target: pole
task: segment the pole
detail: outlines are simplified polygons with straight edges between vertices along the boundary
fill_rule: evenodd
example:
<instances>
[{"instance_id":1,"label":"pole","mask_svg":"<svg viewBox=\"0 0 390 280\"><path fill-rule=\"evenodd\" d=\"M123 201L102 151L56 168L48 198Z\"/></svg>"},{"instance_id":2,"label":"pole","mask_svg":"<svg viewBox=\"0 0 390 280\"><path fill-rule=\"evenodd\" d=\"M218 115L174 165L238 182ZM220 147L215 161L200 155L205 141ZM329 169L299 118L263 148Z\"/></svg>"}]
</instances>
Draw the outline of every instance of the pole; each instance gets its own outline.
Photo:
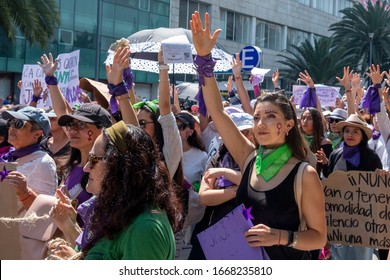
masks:
<instances>
[{"instance_id":1,"label":"pole","mask_svg":"<svg viewBox=\"0 0 390 280\"><path fill-rule=\"evenodd\" d=\"M369 57L369 70L372 65L372 53L373 43L373 39L374 33L370 33L368 34L369 36L370 42ZM369 85L371 85L371 79L369 79L368 84Z\"/></svg>"},{"instance_id":2,"label":"pole","mask_svg":"<svg viewBox=\"0 0 390 280\"><path fill-rule=\"evenodd\" d=\"M95 71L95 80L99 80L100 72L100 55L101 35L101 28L102 8L102 1L100 0L98 0L97 13L97 32L96 49L96 53L95 60L96 58Z\"/></svg>"}]
</instances>

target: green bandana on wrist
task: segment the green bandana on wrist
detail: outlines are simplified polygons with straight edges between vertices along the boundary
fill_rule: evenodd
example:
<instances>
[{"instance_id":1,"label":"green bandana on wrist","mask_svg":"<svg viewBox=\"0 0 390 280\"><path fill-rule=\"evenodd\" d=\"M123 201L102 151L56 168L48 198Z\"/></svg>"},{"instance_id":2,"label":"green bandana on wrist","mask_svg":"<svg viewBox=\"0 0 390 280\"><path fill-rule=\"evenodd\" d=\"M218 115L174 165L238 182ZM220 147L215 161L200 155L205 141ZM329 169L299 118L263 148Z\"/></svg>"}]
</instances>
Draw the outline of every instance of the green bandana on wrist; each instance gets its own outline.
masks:
<instances>
[{"instance_id":1,"label":"green bandana on wrist","mask_svg":"<svg viewBox=\"0 0 390 280\"><path fill-rule=\"evenodd\" d=\"M267 182L273 178L288 161L292 156L292 152L287 144L283 144L283 145L273 150L268 150L261 146L259 148L258 153L256 157L256 175L261 175L266 182Z\"/></svg>"}]
</instances>

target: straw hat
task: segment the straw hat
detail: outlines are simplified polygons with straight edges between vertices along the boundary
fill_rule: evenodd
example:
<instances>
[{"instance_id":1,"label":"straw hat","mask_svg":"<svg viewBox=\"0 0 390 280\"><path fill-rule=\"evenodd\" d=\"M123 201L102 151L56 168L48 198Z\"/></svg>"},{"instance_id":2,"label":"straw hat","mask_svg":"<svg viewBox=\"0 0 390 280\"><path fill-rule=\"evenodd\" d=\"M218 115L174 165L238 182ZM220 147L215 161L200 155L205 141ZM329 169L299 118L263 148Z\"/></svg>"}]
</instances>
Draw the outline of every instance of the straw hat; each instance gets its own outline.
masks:
<instances>
[{"instance_id":1,"label":"straw hat","mask_svg":"<svg viewBox=\"0 0 390 280\"><path fill-rule=\"evenodd\" d=\"M85 78L81 78L79 87L82 89L92 93L93 94L95 99L99 105L108 110L109 108L109 101L111 96L108 89L107 84L102 83L91 79Z\"/></svg>"},{"instance_id":2,"label":"straw hat","mask_svg":"<svg viewBox=\"0 0 390 280\"><path fill-rule=\"evenodd\" d=\"M371 138L373 133L371 129L368 124L363 118L356 114L352 114L344 121L338 122L336 126L341 132L344 127L349 126L356 127L362 129L365 133L368 139L370 139Z\"/></svg>"}]
</instances>

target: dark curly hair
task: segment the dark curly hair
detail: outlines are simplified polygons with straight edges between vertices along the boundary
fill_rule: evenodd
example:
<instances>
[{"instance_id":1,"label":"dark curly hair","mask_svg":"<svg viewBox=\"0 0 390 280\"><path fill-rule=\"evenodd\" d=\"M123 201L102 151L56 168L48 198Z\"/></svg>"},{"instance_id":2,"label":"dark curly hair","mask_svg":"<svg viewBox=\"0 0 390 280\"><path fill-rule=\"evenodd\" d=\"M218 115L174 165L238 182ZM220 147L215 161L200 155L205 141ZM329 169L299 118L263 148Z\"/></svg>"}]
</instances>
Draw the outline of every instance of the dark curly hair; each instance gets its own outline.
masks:
<instances>
[{"instance_id":1,"label":"dark curly hair","mask_svg":"<svg viewBox=\"0 0 390 280\"><path fill-rule=\"evenodd\" d=\"M176 232L182 219L183 210L182 205L173 189L174 186L169 176L169 172L164 163L160 158L157 148L152 139L143 129L133 126L127 124L128 130L124 139L127 147L127 151L122 154L114 144L105 130L103 130L103 136L106 141L106 163L108 171L103 180L100 192L96 202L93 215L91 219L91 230L97 233L95 239L87 246L87 250L99 239L105 235L111 240L117 232L121 231L133 222L134 219L144 211L149 208L165 211L167 215L174 232Z\"/></svg>"}]
</instances>

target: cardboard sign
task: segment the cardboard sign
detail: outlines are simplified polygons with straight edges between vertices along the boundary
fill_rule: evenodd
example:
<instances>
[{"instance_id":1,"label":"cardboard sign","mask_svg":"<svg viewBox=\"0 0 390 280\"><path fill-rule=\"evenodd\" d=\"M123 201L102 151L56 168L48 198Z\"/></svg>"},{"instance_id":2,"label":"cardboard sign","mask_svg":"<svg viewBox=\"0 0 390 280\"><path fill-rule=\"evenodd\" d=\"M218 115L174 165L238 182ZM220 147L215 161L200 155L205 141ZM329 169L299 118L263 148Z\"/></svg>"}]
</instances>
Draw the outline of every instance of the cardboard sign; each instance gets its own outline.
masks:
<instances>
[{"instance_id":1,"label":"cardboard sign","mask_svg":"<svg viewBox=\"0 0 390 280\"><path fill-rule=\"evenodd\" d=\"M335 102L337 97L339 96L339 92L340 88L338 87L334 87L322 85L315 85L316 89L316 93L320 102L322 107L331 107L335 106ZM304 93L307 89L307 85L293 85L293 90L294 102L295 104L299 104L302 97Z\"/></svg>"},{"instance_id":2,"label":"cardboard sign","mask_svg":"<svg viewBox=\"0 0 390 280\"><path fill-rule=\"evenodd\" d=\"M163 51L164 59L164 63L193 63L193 60L191 46L186 36L184 34L179 36L175 36L165 40L161 41Z\"/></svg>"},{"instance_id":3,"label":"cardboard sign","mask_svg":"<svg viewBox=\"0 0 390 280\"><path fill-rule=\"evenodd\" d=\"M57 57L58 62L58 66L55 72L61 92L72 108L74 105L82 103L79 99L80 98L79 77L79 71L78 67L79 63L79 58L80 50L69 53L61 54ZM47 87L45 81L45 75L39 65L24 65L22 79L23 84L20 96L20 104L30 104L33 92L32 89L33 81L36 79L40 80L44 91ZM44 102L40 99L36 105L40 108L47 108L52 107L50 97Z\"/></svg>"},{"instance_id":4,"label":"cardboard sign","mask_svg":"<svg viewBox=\"0 0 390 280\"><path fill-rule=\"evenodd\" d=\"M197 235L202 248L207 260L268 260L269 258L265 251L262 247L250 247L245 238L244 233L253 226L252 222L244 216L243 212L246 211L242 203L218 222Z\"/></svg>"},{"instance_id":5,"label":"cardboard sign","mask_svg":"<svg viewBox=\"0 0 390 280\"><path fill-rule=\"evenodd\" d=\"M4 180L6 176L7 172L16 170L17 163L6 163L2 162L0 165L0 217L5 218L14 217L18 217L17 210L17 198L15 190L13 186L9 186ZM19 226L14 224L10 224L4 223L0 221L0 260L11 260L20 259L20 251L19 230Z\"/></svg>"},{"instance_id":6,"label":"cardboard sign","mask_svg":"<svg viewBox=\"0 0 390 280\"><path fill-rule=\"evenodd\" d=\"M375 172L353 171L346 172L340 171L335 171L330 177L322 181L325 197L325 205L328 234L328 239L329 243L387 249L390 248L390 176L379 177Z\"/></svg>"}]
</instances>

